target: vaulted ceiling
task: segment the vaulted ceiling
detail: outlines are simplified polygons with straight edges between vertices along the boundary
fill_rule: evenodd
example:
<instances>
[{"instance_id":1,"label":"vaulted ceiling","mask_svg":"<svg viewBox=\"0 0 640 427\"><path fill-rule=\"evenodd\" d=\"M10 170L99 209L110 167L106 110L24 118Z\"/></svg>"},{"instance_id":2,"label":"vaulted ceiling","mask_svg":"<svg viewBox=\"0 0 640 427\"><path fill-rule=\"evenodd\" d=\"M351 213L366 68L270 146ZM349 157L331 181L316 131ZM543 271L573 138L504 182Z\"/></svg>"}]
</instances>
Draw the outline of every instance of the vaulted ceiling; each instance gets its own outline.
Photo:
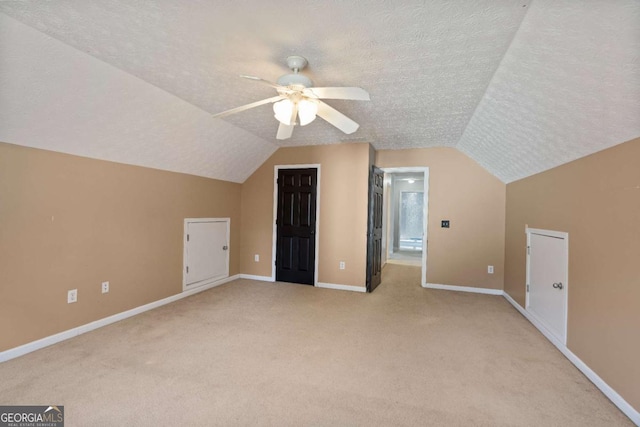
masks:
<instances>
[{"instance_id":1,"label":"vaulted ceiling","mask_svg":"<svg viewBox=\"0 0 640 427\"><path fill-rule=\"evenodd\" d=\"M377 150L445 146L461 150L503 181L510 182L640 136L640 0L575 0L379 1L183 1L133 2L125 0L0 1L0 92L0 141L233 181L242 182L279 146L369 141ZM297 126L291 140L275 140L277 124L269 104L222 119L211 119L211 114L275 95L274 89L237 77L245 73L274 81L288 70L283 60L293 54L305 56L311 65L304 72L319 86L360 86L371 94L371 102L326 101L360 124L359 130L348 136L320 119L304 127Z\"/></svg>"}]
</instances>

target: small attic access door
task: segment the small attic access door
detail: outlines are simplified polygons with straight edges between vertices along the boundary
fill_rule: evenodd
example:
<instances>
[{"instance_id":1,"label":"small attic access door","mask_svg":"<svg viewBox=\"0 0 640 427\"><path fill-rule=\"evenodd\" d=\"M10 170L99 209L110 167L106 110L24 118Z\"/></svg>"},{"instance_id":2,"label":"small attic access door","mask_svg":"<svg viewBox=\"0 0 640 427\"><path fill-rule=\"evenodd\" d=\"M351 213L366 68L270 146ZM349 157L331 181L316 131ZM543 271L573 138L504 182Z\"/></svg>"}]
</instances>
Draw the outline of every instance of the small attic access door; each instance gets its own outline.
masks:
<instances>
[{"instance_id":1,"label":"small attic access door","mask_svg":"<svg viewBox=\"0 0 640 427\"><path fill-rule=\"evenodd\" d=\"M184 227L184 258L183 281L183 291L212 283L229 276L229 242L230 218L194 218L185 220Z\"/></svg>"},{"instance_id":2,"label":"small attic access door","mask_svg":"<svg viewBox=\"0 0 640 427\"><path fill-rule=\"evenodd\" d=\"M568 233L546 230L527 228L527 270L526 309L532 317L538 321L549 334L543 332L550 340L550 334L563 345L566 345L568 297Z\"/></svg>"}]
</instances>

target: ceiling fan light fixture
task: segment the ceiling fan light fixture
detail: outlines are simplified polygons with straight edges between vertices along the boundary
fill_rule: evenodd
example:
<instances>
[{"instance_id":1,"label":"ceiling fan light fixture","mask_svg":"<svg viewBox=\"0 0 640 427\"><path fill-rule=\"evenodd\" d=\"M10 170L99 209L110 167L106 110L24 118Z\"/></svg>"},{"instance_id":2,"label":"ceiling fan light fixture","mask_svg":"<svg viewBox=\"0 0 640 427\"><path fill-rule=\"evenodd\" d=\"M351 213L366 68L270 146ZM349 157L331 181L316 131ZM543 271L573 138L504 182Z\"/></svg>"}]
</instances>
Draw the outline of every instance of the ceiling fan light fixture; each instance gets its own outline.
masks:
<instances>
[{"instance_id":1,"label":"ceiling fan light fixture","mask_svg":"<svg viewBox=\"0 0 640 427\"><path fill-rule=\"evenodd\" d=\"M240 77L258 82L276 89L278 95L221 112L211 117L218 118L224 117L267 104L273 104L274 117L279 121L278 131L275 139L286 139L290 138L297 123L304 126L314 121L318 115L327 122L346 134L353 134L359 127L357 123L321 100L325 99L369 101L371 96L363 89L358 87L314 87L312 81L306 76L299 72L307 66L307 60L300 56L289 56L286 61L292 73L282 76L274 83L256 76L240 75Z\"/></svg>"},{"instance_id":2,"label":"ceiling fan light fixture","mask_svg":"<svg viewBox=\"0 0 640 427\"><path fill-rule=\"evenodd\" d=\"M288 99L284 99L273 104L274 116L278 121L287 126L292 125L291 120L294 104Z\"/></svg>"},{"instance_id":3,"label":"ceiling fan light fixture","mask_svg":"<svg viewBox=\"0 0 640 427\"><path fill-rule=\"evenodd\" d=\"M298 112L300 124L301 126L305 126L315 120L318 109L317 102L307 99L303 99L298 102Z\"/></svg>"}]
</instances>

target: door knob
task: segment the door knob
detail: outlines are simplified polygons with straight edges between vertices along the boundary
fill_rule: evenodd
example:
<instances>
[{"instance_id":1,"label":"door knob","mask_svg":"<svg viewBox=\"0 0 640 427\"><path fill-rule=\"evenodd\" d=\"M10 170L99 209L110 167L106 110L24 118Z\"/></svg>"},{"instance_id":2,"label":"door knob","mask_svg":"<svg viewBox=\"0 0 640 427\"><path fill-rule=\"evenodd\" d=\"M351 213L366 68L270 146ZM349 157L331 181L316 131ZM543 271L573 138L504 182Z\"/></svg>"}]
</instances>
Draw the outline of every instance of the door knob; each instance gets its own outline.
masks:
<instances>
[{"instance_id":1,"label":"door knob","mask_svg":"<svg viewBox=\"0 0 640 427\"><path fill-rule=\"evenodd\" d=\"M228 246L226 245L221 248L226 251L227 249L228 251Z\"/></svg>"},{"instance_id":2,"label":"door knob","mask_svg":"<svg viewBox=\"0 0 640 427\"><path fill-rule=\"evenodd\" d=\"M560 282L556 283L553 283L553 288L560 289L564 288L563 287L563 284Z\"/></svg>"}]
</instances>

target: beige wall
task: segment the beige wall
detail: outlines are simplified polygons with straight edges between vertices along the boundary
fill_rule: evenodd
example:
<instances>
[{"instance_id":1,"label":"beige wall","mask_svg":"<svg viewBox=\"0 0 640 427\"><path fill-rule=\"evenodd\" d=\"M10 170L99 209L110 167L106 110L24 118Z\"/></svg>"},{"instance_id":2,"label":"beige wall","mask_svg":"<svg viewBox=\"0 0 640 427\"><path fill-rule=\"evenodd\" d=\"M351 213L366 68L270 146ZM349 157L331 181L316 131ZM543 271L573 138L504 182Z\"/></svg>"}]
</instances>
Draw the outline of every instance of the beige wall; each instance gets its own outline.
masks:
<instances>
[{"instance_id":1,"label":"beige wall","mask_svg":"<svg viewBox=\"0 0 640 427\"><path fill-rule=\"evenodd\" d=\"M383 168L396 167L429 167L427 281L430 283L498 289L503 288L505 205L505 184L492 175L464 154L452 148L427 148L423 149L391 150L377 150L376 166ZM451 227L447 229L439 227L442 219L451 220ZM487 265L494 265L494 274L487 274Z\"/></svg>"},{"instance_id":2,"label":"beige wall","mask_svg":"<svg viewBox=\"0 0 640 427\"><path fill-rule=\"evenodd\" d=\"M318 282L365 287L368 173L370 157L370 144L359 143L280 148L249 178L242 184L242 235L240 268L243 273L261 276L272 276L272 258L274 171L274 165L321 164L319 201L320 201L319 225ZM339 270L339 261L346 262L346 270ZM254 262L254 254L260 255L260 262Z\"/></svg>"},{"instance_id":3,"label":"beige wall","mask_svg":"<svg viewBox=\"0 0 640 427\"><path fill-rule=\"evenodd\" d=\"M525 306L525 223L531 227L569 232L569 265L567 346L636 409L640 409L640 247L640 138L533 176L507 185L506 266L505 289L520 305Z\"/></svg>"},{"instance_id":4,"label":"beige wall","mask_svg":"<svg viewBox=\"0 0 640 427\"><path fill-rule=\"evenodd\" d=\"M182 292L183 222L186 217L231 217L230 274L239 274L240 184L96 160L0 143L0 351L38 339L178 293ZM66 304L67 290L78 288L78 303ZM102 295L100 289L101 281L110 281L110 293Z\"/></svg>"}]
</instances>

